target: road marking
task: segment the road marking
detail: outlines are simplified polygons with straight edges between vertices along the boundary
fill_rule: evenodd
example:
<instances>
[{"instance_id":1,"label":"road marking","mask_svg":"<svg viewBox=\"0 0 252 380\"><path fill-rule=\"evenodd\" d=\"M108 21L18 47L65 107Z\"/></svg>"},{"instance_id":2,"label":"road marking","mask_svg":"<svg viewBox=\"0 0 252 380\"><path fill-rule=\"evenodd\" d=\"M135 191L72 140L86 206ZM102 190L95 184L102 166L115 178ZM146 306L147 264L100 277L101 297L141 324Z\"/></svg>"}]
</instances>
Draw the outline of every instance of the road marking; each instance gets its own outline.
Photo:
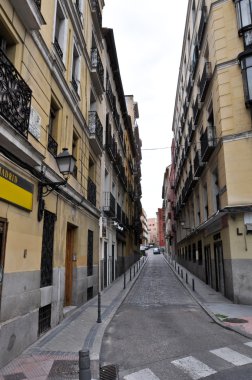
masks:
<instances>
[{"instance_id":1,"label":"road marking","mask_svg":"<svg viewBox=\"0 0 252 380\"><path fill-rule=\"evenodd\" d=\"M189 356L184 358L176 360L171 362L173 364L177 367L181 369L186 373L190 375L193 380L195 380L206 377L213 374L217 373L216 371L208 366L202 362L191 356Z\"/></svg>"},{"instance_id":2,"label":"road marking","mask_svg":"<svg viewBox=\"0 0 252 380\"><path fill-rule=\"evenodd\" d=\"M123 379L128 380L161 380L156 376L155 376L153 372L149 369L148 368L135 372L131 374L124 377Z\"/></svg>"},{"instance_id":3,"label":"road marking","mask_svg":"<svg viewBox=\"0 0 252 380\"><path fill-rule=\"evenodd\" d=\"M252 342L246 342L248 343L243 343L246 345L250 347L252 347Z\"/></svg>"},{"instance_id":4,"label":"road marking","mask_svg":"<svg viewBox=\"0 0 252 380\"><path fill-rule=\"evenodd\" d=\"M211 350L210 352L223 359L231 363L236 366L241 366L247 364L252 363L252 358L249 357L239 353L227 347L223 347L225 348L215 349L217 350Z\"/></svg>"}]
</instances>

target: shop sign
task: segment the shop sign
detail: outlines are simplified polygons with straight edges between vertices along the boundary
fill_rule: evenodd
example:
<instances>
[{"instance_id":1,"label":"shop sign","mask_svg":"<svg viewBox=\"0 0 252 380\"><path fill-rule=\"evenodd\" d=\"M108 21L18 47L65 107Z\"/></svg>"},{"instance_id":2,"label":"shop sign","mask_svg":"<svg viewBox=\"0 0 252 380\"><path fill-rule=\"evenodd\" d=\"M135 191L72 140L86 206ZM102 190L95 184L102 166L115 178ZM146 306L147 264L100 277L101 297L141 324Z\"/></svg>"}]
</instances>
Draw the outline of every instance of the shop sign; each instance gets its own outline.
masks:
<instances>
[{"instance_id":1,"label":"shop sign","mask_svg":"<svg viewBox=\"0 0 252 380\"><path fill-rule=\"evenodd\" d=\"M0 163L0 198L8 202L30 211L32 210L33 198L33 191L34 187L32 183L29 182Z\"/></svg>"}]
</instances>

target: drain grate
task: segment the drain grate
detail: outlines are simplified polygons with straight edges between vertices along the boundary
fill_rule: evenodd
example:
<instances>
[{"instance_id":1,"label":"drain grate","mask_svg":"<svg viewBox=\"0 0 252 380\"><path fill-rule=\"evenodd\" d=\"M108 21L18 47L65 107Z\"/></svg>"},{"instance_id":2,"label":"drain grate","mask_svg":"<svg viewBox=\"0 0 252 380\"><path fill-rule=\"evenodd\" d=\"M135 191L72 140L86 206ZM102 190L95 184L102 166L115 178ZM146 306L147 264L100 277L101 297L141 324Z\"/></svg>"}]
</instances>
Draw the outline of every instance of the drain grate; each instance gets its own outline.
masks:
<instances>
[{"instance_id":1,"label":"drain grate","mask_svg":"<svg viewBox=\"0 0 252 380\"><path fill-rule=\"evenodd\" d=\"M78 378L79 374L79 365L78 361L66 360L55 360L50 371L48 378L48 380L52 379L56 380L67 379L73 379L71 380Z\"/></svg>"},{"instance_id":2,"label":"drain grate","mask_svg":"<svg viewBox=\"0 0 252 380\"><path fill-rule=\"evenodd\" d=\"M100 368L100 380L119 380L119 369L118 365L110 364L112 365L108 365L101 367Z\"/></svg>"}]
</instances>

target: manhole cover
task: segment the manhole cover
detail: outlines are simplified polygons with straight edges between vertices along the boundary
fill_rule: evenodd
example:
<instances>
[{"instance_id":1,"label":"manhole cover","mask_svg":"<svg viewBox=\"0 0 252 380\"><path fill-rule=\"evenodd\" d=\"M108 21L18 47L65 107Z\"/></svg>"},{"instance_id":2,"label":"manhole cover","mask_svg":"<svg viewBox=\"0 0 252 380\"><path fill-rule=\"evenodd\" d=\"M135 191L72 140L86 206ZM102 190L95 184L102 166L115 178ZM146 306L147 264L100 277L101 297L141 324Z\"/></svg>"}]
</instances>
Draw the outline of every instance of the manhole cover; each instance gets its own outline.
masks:
<instances>
[{"instance_id":1,"label":"manhole cover","mask_svg":"<svg viewBox=\"0 0 252 380\"><path fill-rule=\"evenodd\" d=\"M227 318L223 319L224 322L235 323L247 323L248 321L243 319L235 318Z\"/></svg>"},{"instance_id":2,"label":"manhole cover","mask_svg":"<svg viewBox=\"0 0 252 380\"><path fill-rule=\"evenodd\" d=\"M24 373L14 373L16 374L5 375L3 376L4 380L22 380L27 379L27 378Z\"/></svg>"},{"instance_id":3,"label":"manhole cover","mask_svg":"<svg viewBox=\"0 0 252 380\"><path fill-rule=\"evenodd\" d=\"M48 380L53 379L74 379L78 378L79 370L79 363L78 361L62 360L55 360L51 368L48 378Z\"/></svg>"},{"instance_id":4,"label":"manhole cover","mask_svg":"<svg viewBox=\"0 0 252 380\"><path fill-rule=\"evenodd\" d=\"M119 379L118 374L118 365L111 364L113 365L107 365L100 368L100 380L117 380Z\"/></svg>"}]
</instances>

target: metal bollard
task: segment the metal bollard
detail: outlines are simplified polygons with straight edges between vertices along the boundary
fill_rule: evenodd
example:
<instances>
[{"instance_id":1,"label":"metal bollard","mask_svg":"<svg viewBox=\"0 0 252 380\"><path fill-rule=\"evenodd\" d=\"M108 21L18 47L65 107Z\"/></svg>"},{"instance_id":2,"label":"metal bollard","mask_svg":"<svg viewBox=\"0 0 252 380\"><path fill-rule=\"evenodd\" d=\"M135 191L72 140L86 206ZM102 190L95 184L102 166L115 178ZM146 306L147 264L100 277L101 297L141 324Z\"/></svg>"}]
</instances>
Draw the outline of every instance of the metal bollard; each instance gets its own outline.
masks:
<instances>
[{"instance_id":1,"label":"metal bollard","mask_svg":"<svg viewBox=\"0 0 252 380\"><path fill-rule=\"evenodd\" d=\"M130 269L130 282L132 279L131 266Z\"/></svg>"},{"instance_id":2,"label":"metal bollard","mask_svg":"<svg viewBox=\"0 0 252 380\"><path fill-rule=\"evenodd\" d=\"M98 293L98 312L97 323L101 323L102 322L101 317L101 295L99 291Z\"/></svg>"},{"instance_id":3,"label":"metal bollard","mask_svg":"<svg viewBox=\"0 0 252 380\"><path fill-rule=\"evenodd\" d=\"M89 351L90 350L82 350L80 351L79 352L79 380L91 380L90 360Z\"/></svg>"},{"instance_id":4,"label":"metal bollard","mask_svg":"<svg viewBox=\"0 0 252 380\"><path fill-rule=\"evenodd\" d=\"M192 279L192 290L195 291L195 286L194 279Z\"/></svg>"},{"instance_id":5,"label":"metal bollard","mask_svg":"<svg viewBox=\"0 0 252 380\"><path fill-rule=\"evenodd\" d=\"M178 270L177 268L178 274L180 274L180 269L178 265Z\"/></svg>"},{"instance_id":6,"label":"metal bollard","mask_svg":"<svg viewBox=\"0 0 252 380\"><path fill-rule=\"evenodd\" d=\"M135 276L135 263L134 265L134 278Z\"/></svg>"},{"instance_id":7,"label":"metal bollard","mask_svg":"<svg viewBox=\"0 0 252 380\"><path fill-rule=\"evenodd\" d=\"M126 272L124 270L124 290L126 287Z\"/></svg>"},{"instance_id":8,"label":"metal bollard","mask_svg":"<svg viewBox=\"0 0 252 380\"><path fill-rule=\"evenodd\" d=\"M186 272L186 282L188 285L188 274Z\"/></svg>"},{"instance_id":9,"label":"metal bollard","mask_svg":"<svg viewBox=\"0 0 252 380\"><path fill-rule=\"evenodd\" d=\"M181 277L183 280L183 270L181 268Z\"/></svg>"}]
</instances>

